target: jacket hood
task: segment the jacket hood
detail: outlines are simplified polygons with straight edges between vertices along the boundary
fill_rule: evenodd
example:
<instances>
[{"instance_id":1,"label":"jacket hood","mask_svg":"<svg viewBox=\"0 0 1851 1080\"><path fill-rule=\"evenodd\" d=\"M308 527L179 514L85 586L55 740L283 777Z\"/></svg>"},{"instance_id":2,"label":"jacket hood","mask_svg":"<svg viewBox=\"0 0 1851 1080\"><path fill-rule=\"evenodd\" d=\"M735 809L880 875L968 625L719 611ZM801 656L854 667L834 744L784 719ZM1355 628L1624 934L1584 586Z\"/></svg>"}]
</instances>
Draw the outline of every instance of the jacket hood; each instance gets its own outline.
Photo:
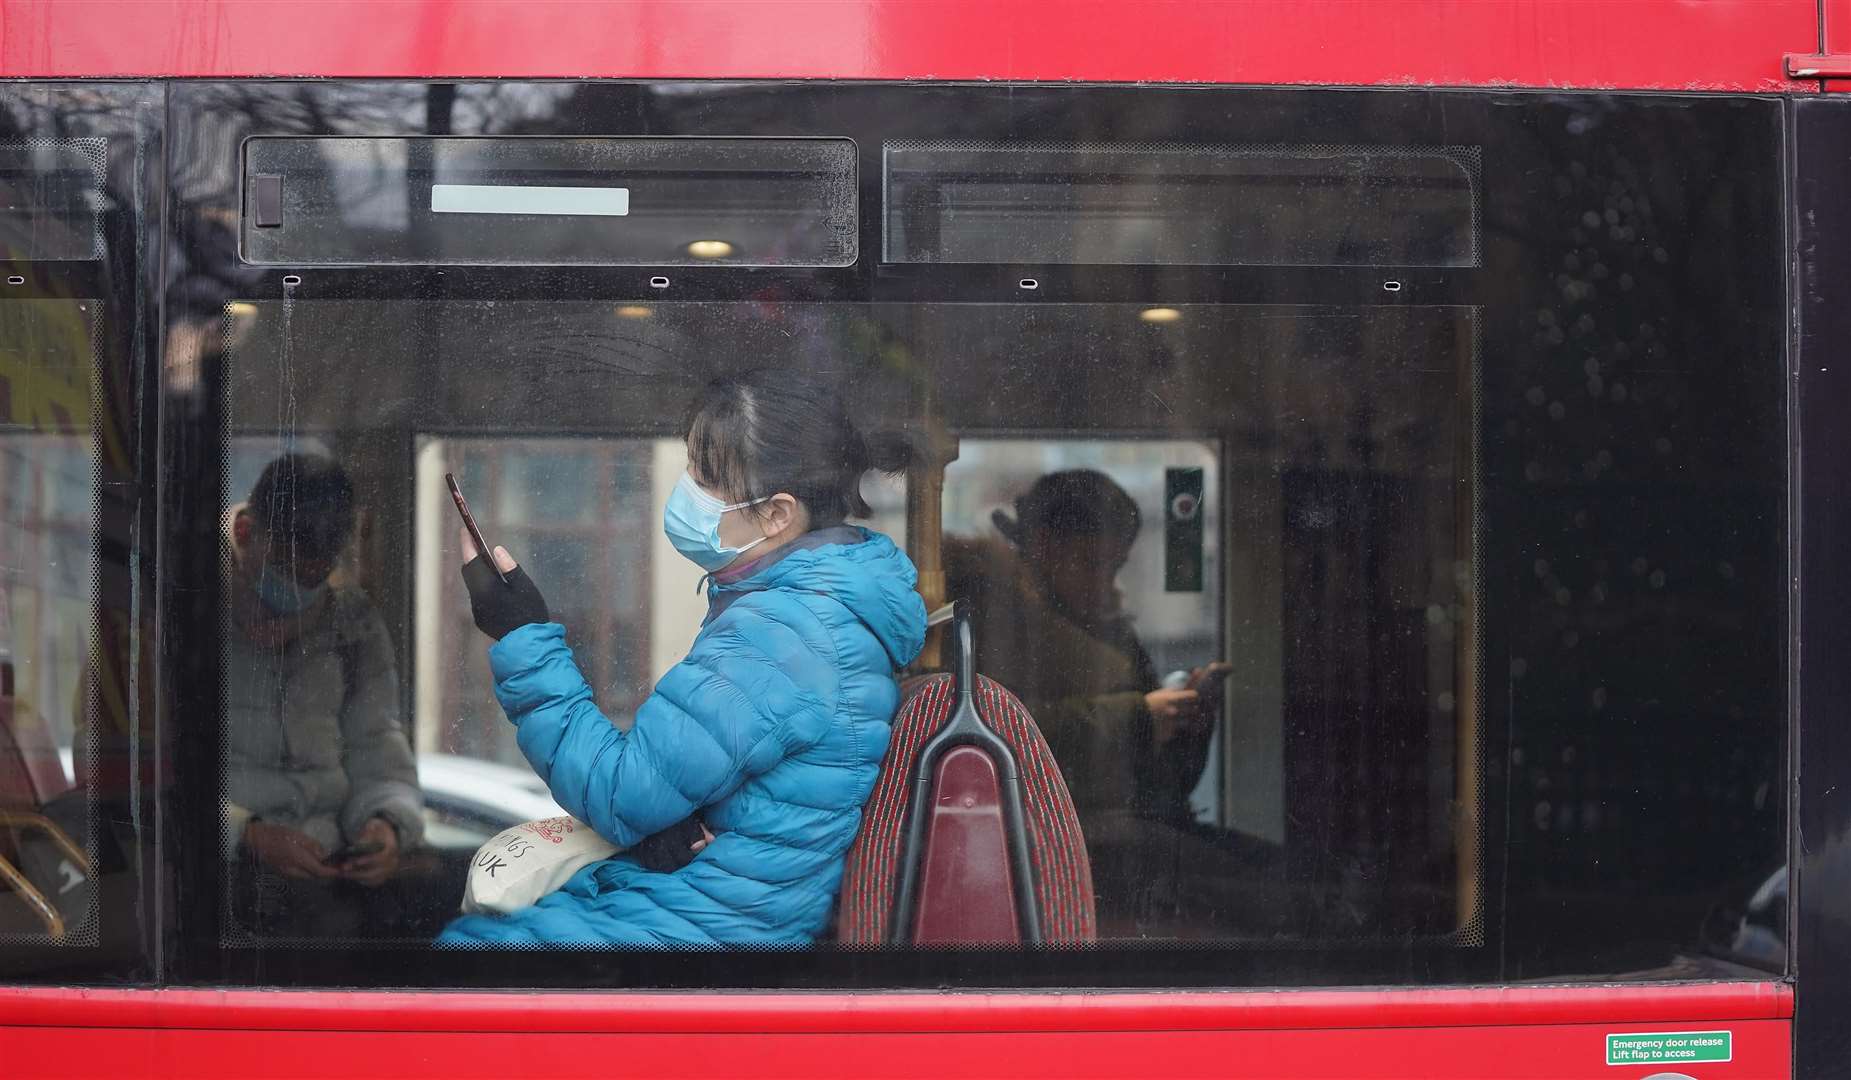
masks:
<instances>
[{"instance_id":1,"label":"jacket hood","mask_svg":"<svg viewBox=\"0 0 1851 1080\"><path fill-rule=\"evenodd\" d=\"M737 580L723 583L717 576L710 588L711 601L717 605L746 592L777 588L811 592L837 599L870 630L899 669L912 662L923 648L926 627L923 601L915 589L918 575L912 562L887 536L861 527L845 526L813 533L769 557L766 565Z\"/></svg>"}]
</instances>

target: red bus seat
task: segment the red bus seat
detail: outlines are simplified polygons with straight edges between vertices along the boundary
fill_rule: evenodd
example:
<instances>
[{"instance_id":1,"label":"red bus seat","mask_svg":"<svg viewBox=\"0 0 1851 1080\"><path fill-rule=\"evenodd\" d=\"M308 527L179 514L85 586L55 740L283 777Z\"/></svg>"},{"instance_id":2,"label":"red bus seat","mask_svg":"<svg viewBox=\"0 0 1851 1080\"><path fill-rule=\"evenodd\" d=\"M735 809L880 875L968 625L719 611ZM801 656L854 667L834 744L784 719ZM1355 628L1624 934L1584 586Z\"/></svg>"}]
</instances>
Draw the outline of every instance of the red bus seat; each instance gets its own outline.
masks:
<instances>
[{"instance_id":1,"label":"red bus seat","mask_svg":"<svg viewBox=\"0 0 1851 1080\"><path fill-rule=\"evenodd\" d=\"M983 726L1007 748L1005 753L966 741L945 748L926 778L920 775L920 756L957 718L963 696L957 676L936 673L907 681L893 724L890 747L847 862L835 931L838 943L865 946L885 944L1073 944L1096 940L1094 894L1086 845L1064 779L1031 715L1014 695L987 677L975 676L972 703ZM1021 835L1025 840L1028 883L1019 883L1010 849L1016 842L1003 781L1010 770L1019 777ZM927 820L915 827L911 807L928 806ZM962 646L968 646L968 620L960 619L956 629ZM960 669L968 673L968 650L961 650Z\"/></svg>"}]
</instances>

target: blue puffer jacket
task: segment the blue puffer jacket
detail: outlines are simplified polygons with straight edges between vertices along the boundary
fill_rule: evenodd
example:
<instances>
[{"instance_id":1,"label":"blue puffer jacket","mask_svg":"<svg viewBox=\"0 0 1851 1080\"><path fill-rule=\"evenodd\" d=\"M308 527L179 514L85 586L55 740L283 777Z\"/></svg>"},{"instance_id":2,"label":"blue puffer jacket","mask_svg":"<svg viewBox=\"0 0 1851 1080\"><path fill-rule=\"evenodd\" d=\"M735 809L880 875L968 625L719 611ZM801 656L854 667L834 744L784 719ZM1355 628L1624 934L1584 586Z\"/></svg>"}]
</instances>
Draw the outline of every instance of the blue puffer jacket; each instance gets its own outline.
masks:
<instances>
[{"instance_id":1,"label":"blue puffer jacket","mask_svg":"<svg viewBox=\"0 0 1851 1080\"><path fill-rule=\"evenodd\" d=\"M599 712L557 624L529 625L513 631L489 651L499 699L518 732L517 743L560 804L615 844L628 847L700 810L717 839L674 874L655 873L622 854L583 869L559 891L507 917L465 915L446 929L438 944L454 946L605 946L806 944L823 930L839 888L843 866L888 743L898 692L894 671L913 660L924 642L924 614L911 561L883 535L848 526L816 531L752 565L740 580L713 580L709 613L689 655L661 679L626 734Z\"/></svg>"}]
</instances>

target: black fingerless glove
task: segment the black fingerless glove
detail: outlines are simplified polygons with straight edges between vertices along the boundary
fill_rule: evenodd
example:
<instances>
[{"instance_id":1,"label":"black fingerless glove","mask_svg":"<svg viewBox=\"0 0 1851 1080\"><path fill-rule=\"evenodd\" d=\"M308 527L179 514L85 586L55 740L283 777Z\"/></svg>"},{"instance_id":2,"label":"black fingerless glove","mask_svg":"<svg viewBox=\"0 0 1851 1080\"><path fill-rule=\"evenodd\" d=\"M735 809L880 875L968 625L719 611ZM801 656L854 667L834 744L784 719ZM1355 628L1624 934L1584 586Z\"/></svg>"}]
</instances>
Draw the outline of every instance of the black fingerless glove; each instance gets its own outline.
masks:
<instances>
[{"instance_id":1,"label":"black fingerless glove","mask_svg":"<svg viewBox=\"0 0 1851 1080\"><path fill-rule=\"evenodd\" d=\"M474 622L483 633L498 641L512 631L522 626L550 621L547 605L537 587L519 566L508 572L508 582L503 584L486 555L479 555L462 567L462 576L470 596Z\"/></svg>"},{"instance_id":2,"label":"black fingerless glove","mask_svg":"<svg viewBox=\"0 0 1851 1080\"><path fill-rule=\"evenodd\" d=\"M646 869L660 873L672 873L693 861L697 854L691 846L703 838L701 823L697 817L691 817L639 842L629 850Z\"/></svg>"}]
</instances>

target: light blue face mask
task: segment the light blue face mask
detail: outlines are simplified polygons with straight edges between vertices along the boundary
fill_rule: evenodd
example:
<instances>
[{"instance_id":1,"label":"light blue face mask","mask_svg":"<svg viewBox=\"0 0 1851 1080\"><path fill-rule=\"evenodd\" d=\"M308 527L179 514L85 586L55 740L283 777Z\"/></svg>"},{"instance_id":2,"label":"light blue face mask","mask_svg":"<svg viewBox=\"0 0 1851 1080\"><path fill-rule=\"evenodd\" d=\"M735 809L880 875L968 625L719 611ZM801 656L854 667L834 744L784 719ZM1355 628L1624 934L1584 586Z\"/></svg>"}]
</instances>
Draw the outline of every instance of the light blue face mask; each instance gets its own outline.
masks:
<instances>
[{"instance_id":1,"label":"light blue face mask","mask_svg":"<svg viewBox=\"0 0 1851 1080\"><path fill-rule=\"evenodd\" d=\"M311 587L305 587L279 572L266 562L261 568L255 584L255 590L260 601L267 610L276 615L300 614L318 602L327 590L327 582Z\"/></svg>"},{"instance_id":2,"label":"light blue face mask","mask_svg":"<svg viewBox=\"0 0 1851 1080\"><path fill-rule=\"evenodd\" d=\"M689 473L684 473L665 503L663 519L665 534L677 551L709 573L717 572L733 561L736 557L767 539L763 536L741 547L725 547L719 536L720 519L724 513L769 501L764 499L728 504L702 490Z\"/></svg>"}]
</instances>

